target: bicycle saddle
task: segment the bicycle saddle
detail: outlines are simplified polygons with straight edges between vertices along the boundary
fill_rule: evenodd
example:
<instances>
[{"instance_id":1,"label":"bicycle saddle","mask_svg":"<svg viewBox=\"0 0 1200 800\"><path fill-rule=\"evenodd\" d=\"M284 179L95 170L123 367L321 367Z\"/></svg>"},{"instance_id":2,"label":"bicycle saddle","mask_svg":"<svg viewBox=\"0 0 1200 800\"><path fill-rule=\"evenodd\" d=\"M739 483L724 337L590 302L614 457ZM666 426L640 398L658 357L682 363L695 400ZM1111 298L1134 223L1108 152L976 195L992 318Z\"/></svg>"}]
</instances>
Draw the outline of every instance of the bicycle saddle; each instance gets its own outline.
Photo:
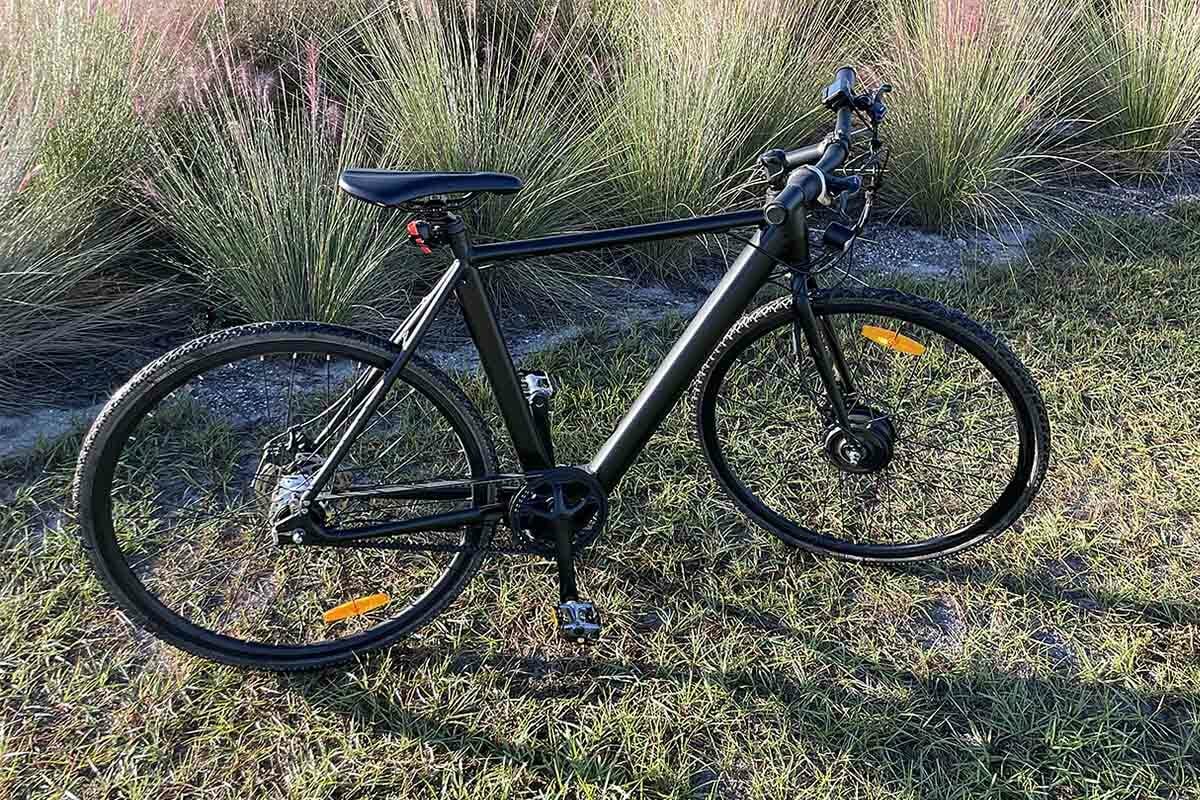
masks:
<instances>
[{"instance_id":1,"label":"bicycle saddle","mask_svg":"<svg viewBox=\"0 0 1200 800\"><path fill-rule=\"evenodd\" d=\"M338 184L341 189L356 199L382 206L395 207L423 198L437 196L482 193L511 194L520 190L524 185L517 176L492 172L410 172L368 169L347 169L341 173Z\"/></svg>"}]
</instances>

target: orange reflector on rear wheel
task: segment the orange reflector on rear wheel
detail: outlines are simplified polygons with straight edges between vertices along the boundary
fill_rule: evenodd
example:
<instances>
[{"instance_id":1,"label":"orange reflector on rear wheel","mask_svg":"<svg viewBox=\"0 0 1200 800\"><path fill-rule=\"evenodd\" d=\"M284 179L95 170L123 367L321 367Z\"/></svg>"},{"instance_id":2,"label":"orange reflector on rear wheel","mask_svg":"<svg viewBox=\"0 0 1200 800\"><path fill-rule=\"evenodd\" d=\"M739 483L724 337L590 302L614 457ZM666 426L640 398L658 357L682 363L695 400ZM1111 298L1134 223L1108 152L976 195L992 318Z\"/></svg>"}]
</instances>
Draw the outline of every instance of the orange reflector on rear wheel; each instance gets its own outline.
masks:
<instances>
[{"instance_id":1,"label":"orange reflector on rear wheel","mask_svg":"<svg viewBox=\"0 0 1200 800\"><path fill-rule=\"evenodd\" d=\"M862 329L862 335L873 342L887 348L911 355L918 356L922 355L925 351L924 345L917 341L894 331L870 325L864 325Z\"/></svg>"},{"instance_id":2,"label":"orange reflector on rear wheel","mask_svg":"<svg viewBox=\"0 0 1200 800\"><path fill-rule=\"evenodd\" d=\"M378 593L348 601L324 612L323 617L324 622L329 623L360 615L390 603L390 596L384 593Z\"/></svg>"}]
</instances>

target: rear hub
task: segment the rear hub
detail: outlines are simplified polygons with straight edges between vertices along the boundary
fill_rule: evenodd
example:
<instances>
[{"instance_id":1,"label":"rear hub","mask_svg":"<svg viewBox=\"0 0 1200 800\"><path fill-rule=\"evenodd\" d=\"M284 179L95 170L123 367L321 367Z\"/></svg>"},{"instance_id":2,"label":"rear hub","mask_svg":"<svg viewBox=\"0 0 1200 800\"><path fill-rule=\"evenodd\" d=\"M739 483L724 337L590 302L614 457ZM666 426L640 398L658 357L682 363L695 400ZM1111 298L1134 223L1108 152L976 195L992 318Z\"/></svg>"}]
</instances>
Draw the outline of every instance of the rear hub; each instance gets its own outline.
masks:
<instances>
[{"instance_id":1,"label":"rear hub","mask_svg":"<svg viewBox=\"0 0 1200 800\"><path fill-rule=\"evenodd\" d=\"M836 466L846 472L862 474L876 472L887 466L893 455L896 433L890 419L880 412L863 405L857 405L848 412L849 430L844 429L835 421L826 428L824 435L824 451L827 458Z\"/></svg>"}]
</instances>

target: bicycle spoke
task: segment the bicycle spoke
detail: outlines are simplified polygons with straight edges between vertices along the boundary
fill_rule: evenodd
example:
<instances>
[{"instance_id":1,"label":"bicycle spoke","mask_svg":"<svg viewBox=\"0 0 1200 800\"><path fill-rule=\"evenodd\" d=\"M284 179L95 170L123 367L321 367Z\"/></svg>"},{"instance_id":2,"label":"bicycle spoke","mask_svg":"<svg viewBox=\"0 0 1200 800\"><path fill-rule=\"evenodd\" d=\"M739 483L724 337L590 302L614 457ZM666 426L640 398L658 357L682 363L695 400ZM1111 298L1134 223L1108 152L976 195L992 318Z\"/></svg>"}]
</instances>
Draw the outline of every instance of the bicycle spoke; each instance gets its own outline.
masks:
<instances>
[{"instance_id":1,"label":"bicycle spoke","mask_svg":"<svg viewBox=\"0 0 1200 800\"><path fill-rule=\"evenodd\" d=\"M819 382L813 391L813 370L794 367L792 320L781 313L779 323L731 358L720 393L714 396L716 429L721 437L720 456L733 472L771 510L798 525L814 525L829 536L847 541L902 543L916 537L936 537L963 529L963 518L979 514L995 503L1019 466L1014 454L1021 444L1004 431L1015 430L1014 408L994 374L971 353L956 342L912 322L880 315L845 313L830 319L830 334L839 343L854 391L846 395L852 425L848 433L837 427ZM880 346L860 333L869 324L921 342L923 350L915 355ZM858 468L844 458L877 458L882 466ZM939 475L953 476L962 486Z\"/></svg>"},{"instance_id":2,"label":"bicycle spoke","mask_svg":"<svg viewBox=\"0 0 1200 800\"><path fill-rule=\"evenodd\" d=\"M975 458L978 454L956 449L944 447L933 443L915 439L907 438L899 439L897 444L912 444L923 448L950 455L957 455Z\"/></svg>"},{"instance_id":3,"label":"bicycle spoke","mask_svg":"<svg viewBox=\"0 0 1200 800\"><path fill-rule=\"evenodd\" d=\"M426 552L419 559L397 550L278 544L273 533L272 508L279 502L294 502L337 440L324 443L315 454L305 450L335 413L356 411L346 406L358 377L377 367L358 363L348 355L292 349L204 366L138 420L113 467L119 513L130 520L117 542L125 566L136 574L144 591L176 615L214 633L262 643L299 647L358 634L415 611L417 600L445 577L460 552ZM435 402L428 391L402 373L360 435L353 440L345 461L318 500L329 528L402 521L467 508L473 500L430 492L428 498L338 497L337 487L354 484L354 491L435 484L475 486L474 464L486 461L468 446L457 418L441 410L455 398ZM337 604L383 591L392 599L383 608L329 626L320 622L323 611ZM398 535L395 540L418 547L462 543L469 528Z\"/></svg>"}]
</instances>

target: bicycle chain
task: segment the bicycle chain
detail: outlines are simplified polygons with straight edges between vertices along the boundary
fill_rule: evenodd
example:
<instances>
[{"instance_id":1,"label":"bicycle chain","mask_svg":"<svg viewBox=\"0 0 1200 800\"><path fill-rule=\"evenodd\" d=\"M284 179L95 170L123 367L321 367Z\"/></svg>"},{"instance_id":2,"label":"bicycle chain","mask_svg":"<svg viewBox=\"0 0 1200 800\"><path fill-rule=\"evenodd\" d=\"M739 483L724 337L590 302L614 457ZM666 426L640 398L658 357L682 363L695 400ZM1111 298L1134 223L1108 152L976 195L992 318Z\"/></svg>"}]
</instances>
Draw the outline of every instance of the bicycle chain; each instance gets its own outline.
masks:
<instances>
[{"instance_id":1,"label":"bicycle chain","mask_svg":"<svg viewBox=\"0 0 1200 800\"><path fill-rule=\"evenodd\" d=\"M387 550L405 552L440 553L482 553L486 555L518 556L523 555L542 555L529 546L503 545L472 546L452 544L381 543L370 544L345 543L328 546L352 549L360 549Z\"/></svg>"},{"instance_id":2,"label":"bicycle chain","mask_svg":"<svg viewBox=\"0 0 1200 800\"><path fill-rule=\"evenodd\" d=\"M486 555L518 556L523 555L541 555L532 545L525 544L472 546L460 544L439 544L435 543L423 544L402 542L372 543L346 542L328 546L350 549L381 549L402 552L459 553L482 553ZM460 482L471 487L484 486L506 482L524 482L528 477L523 474L506 474L484 479Z\"/></svg>"}]
</instances>

